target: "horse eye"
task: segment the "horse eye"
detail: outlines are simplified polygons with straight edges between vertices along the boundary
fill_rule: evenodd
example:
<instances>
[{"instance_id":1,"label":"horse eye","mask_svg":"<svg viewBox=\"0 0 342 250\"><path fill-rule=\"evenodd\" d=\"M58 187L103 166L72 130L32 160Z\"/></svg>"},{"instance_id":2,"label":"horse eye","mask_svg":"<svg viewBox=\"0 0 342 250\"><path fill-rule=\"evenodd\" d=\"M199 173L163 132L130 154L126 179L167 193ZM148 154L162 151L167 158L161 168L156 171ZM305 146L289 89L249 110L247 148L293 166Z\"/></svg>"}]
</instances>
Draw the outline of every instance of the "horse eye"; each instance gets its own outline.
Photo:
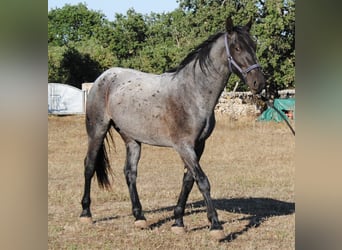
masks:
<instances>
[{"instance_id":1,"label":"horse eye","mask_svg":"<svg viewBox=\"0 0 342 250\"><path fill-rule=\"evenodd\" d=\"M240 50L240 48L239 47L235 47L235 49L238 53Z\"/></svg>"}]
</instances>

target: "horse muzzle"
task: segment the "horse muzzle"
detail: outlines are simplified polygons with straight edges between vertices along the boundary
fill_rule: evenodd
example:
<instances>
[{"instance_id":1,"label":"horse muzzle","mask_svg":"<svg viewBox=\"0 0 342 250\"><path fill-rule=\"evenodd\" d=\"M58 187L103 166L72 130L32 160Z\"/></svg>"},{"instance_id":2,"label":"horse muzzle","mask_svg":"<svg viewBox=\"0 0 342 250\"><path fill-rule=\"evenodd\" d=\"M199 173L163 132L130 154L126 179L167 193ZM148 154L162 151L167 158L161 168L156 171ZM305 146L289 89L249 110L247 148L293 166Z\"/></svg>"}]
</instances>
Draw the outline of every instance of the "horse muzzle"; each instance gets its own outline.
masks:
<instances>
[{"instance_id":1,"label":"horse muzzle","mask_svg":"<svg viewBox=\"0 0 342 250\"><path fill-rule=\"evenodd\" d=\"M251 71L246 75L245 80L250 90L253 94L259 94L265 87L265 78L261 71L261 70L256 69Z\"/></svg>"}]
</instances>

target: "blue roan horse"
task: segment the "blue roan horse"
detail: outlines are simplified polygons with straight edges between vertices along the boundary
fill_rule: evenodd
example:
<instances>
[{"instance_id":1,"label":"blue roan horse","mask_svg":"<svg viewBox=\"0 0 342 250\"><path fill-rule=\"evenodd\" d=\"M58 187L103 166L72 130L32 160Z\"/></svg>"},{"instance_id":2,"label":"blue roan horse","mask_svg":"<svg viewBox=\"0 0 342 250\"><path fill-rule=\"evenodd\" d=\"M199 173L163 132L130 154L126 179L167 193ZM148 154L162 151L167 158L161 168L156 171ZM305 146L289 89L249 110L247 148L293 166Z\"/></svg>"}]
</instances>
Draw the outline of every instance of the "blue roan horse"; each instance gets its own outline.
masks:
<instances>
[{"instance_id":1,"label":"blue roan horse","mask_svg":"<svg viewBox=\"0 0 342 250\"><path fill-rule=\"evenodd\" d=\"M256 46L249 33L252 24L251 20L244 26L234 26L230 17L226 19L226 32L221 32L213 35L197 47L182 61L178 67L168 72L158 75L150 74L131 69L121 68L111 68L104 72L95 82L87 98L86 115L86 126L88 137L88 148L84 163L85 167L85 182L82 206L81 221L91 221L90 202L90 194L91 180L95 172L100 186L105 188L110 186L108 175L111 171L104 142L112 126L120 134L126 146L127 153L124 171L132 204L132 209L136 226L143 228L147 226L136 188L137 169L142 143L158 146L171 147L178 152L185 165L185 173L183 179L183 183L178 201L174 211L175 222L172 227L172 231L179 233L184 231L183 215L188 196L195 181L203 196L207 209L207 215L211 224L210 231L213 237L220 239L224 237L222 225L220 223L210 195L210 184L199 163L200 159L205 147L205 142L212 132L215 125L214 108L231 74L235 73L247 84L253 93L260 93L266 83L255 53Z\"/></svg>"}]
</instances>

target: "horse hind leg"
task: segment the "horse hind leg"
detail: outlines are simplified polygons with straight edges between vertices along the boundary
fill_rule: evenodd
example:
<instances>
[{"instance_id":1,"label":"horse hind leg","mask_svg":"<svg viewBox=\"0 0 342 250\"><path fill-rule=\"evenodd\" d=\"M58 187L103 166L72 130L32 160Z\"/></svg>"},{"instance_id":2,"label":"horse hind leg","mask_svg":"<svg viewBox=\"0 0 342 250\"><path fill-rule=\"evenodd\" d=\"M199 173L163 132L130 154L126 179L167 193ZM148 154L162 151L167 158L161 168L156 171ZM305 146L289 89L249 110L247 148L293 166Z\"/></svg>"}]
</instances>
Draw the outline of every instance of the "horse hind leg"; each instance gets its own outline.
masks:
<instances>
[{"instance_id":1,"label":"horse hind leg","mask_svg":"<svg viewBox=\"0 0 342 250\"><path fill-rule=\"evenodd\" d=\"M82 206L82 212L79 219L83 222L92 222L92 215L90 209L91 200L90 196L91 184L91 180L95 173L97 177L100 188L109 188L110 186L108 175L111 171L110 165L108 160L106 148L104 142L104 140L111 125L111 121L109 119L105 120L105 119L96 120L96 123L88 114L86 117L86 123L88 138L88 147L87 154L84 161L84 176L85 180L84 187L84 192L83 197L81 202Z\"/></svg>"},{"instance_id":2,"label":"horse hind leg","mask_svg":"<svg viewBox=\"0 0 342 250\"><path fill-rule=\"evenodd\" d=\"M125 142L126 146L126 160L124 168L124 173L126 178L126 182L128 187L131 201L132 205L132 211L135 218L135 226L142 229L147 228L146 220L142 212L142 207L139 198L136 186L137 172L137 168L140 157L141 149L141 144L134 140L126 138L124 135L121 135Z\"/></svg>"}]
</instances>

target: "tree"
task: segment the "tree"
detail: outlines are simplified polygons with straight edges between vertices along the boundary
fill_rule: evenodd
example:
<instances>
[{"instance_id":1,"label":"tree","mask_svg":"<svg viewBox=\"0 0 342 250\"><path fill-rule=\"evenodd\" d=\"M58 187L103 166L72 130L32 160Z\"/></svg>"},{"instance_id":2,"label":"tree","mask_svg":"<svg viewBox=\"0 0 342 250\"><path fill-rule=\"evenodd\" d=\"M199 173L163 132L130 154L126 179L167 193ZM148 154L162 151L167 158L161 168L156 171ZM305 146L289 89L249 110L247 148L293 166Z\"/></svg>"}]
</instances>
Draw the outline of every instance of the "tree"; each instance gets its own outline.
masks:
<instances>
[{"instance_id":1,"label":"tree","mask_svg":"<svg viewBox=\"0 0 342 250\"><path fill-rule=\"evenodd\" d=\"M81 88L82 83L87 82L92 82L102 73L102 69L99 63L91 58L89 54L84 54L80 53L77 49L73 48L69 48L63 53L63 58L61 62L59 75L62 77L61 82L64 82L76 87Z\"/></svg>"},{"instance_id":2,"label":"tree","mask_svg":"<svg viewBox=\"0 0 342 250\"><path fill-rule=\"evenodd\" d=\"M80 3L77 5L71 5L67 4L62 8L58 8L51 10L48 14L48 43L52 45L62 46L66 45L70 42L75 42L84 41L92 37L94 37L102 43L109 42L103 35L108 30L109 22L105 18L104 14L96 11L89 10L85 4Z\"/></svg>"},{"instance_id":3,"label":"tree","mask_svg":"<svg viewBox=\"0 0 342 250\"><path fill-rule=\"evenodd\" d=\"M139 50L144 46L145 40L147 36L146 33L148 28L143 17L143 15L135 12L134 9L129 9L126 16L121 14L115 14L115 20L113 23L113 28L111 36L111 43L110 47L113 52L119 60L126 60L131 58L137 55Z\"/></svg>"},{"instance_id":4,"label":"tree","mask_svg":"<svg viewBox=\"0 0 342 250\"><path fill-rule=\"evenodd\" d=\"M266 77L268 85L274 85L279 89L291 87L295 87L294 69L295 65L295 0L178 0L179 8L169 13L142 15L133 9L128 10L126 14L116 14L113 23L106 20L101 12L88 10L85 4L71 5L66 5L62 8L49 11L48 15L49 75L49 80L68 81L72 78L65 76L66 72L72 72L82 80L82 72L75 72L76 68L64 68L72 66L71 59L91 62L97 71L102 71L113 66L129 67L152 73L161 73L176 66L190 51L214 33L225 30L225 20L228 15L232 16L235 24L245 25L251 17L255 20L251 32L257 43L257 54ZM232 90L239 78L234 75L227 84L227 89ZM240 84L238 90L247 90L244 84ZM67 61L66 56L70 56Z\"/></svg>"},{"instance_id":5,"label":"tree","mask_svg":"<svg viewBox=\"0 0 342 250\"><path fill-rule=\"evenodd\" d=\"M48 82L60 83L64 81L60 73L61 64L62 58L63 60L63 55L66 49L65 45L64 47L48 45Z\"/></svg>"},{"instance_id":6,"label":"tree","mask_svg":"<svg viewBox=\"0 0 342 250\"><path fill-rule=\"evenodd\" d=\"M295 4L294 0L275 0L271 1L259 1L260 5L255 32L258 39L258 55L264 70L268 83L275 86L280 89L291 87L295 87Z\"/></svg>"},{"instance_id":7,"label":"tree","mask_svg":"<svg viewBox=\"0 0 342 250\"><path fill-rule=\"evenodd\" d=\"M251 16L255 21L252 27L251 34L254 35L257 41L257 54L269 85L273 85L280 89L291 87L295 87L294 70L295 72L295 4L294 0L211 0L207 1L203 0L179 0L179 5L185 13L188 13L182 21L186 23L183 27L189 27L192 29L184 33L191 34L192 39L187 38L188 41L203 40L219 28L223 29L223 20L230 14L233 18L235 24L245 24ZM229 90L232 90L238 78L233 76L227 85ZM240 84L238 90L246 90L245 85Z\"/></svg>"},{"instance_id":8,"label":"tree","mask_svg":"<svg viewBox=\"0 0 342 250\"><path fill-rule=\"evenodd\" d=\"M71 5L66 4L63 8L59 8L49 11L48 16L48 78L49 82L60 82L80 87L82 82L87 81L93 81L103 70L113 66L116 59L109 50L108 45L111 44L110 37L106 34L110 34L110 22L106 20L103 14L96 11L88 10L85 4Z\"/></svg>"}]
</instances>

